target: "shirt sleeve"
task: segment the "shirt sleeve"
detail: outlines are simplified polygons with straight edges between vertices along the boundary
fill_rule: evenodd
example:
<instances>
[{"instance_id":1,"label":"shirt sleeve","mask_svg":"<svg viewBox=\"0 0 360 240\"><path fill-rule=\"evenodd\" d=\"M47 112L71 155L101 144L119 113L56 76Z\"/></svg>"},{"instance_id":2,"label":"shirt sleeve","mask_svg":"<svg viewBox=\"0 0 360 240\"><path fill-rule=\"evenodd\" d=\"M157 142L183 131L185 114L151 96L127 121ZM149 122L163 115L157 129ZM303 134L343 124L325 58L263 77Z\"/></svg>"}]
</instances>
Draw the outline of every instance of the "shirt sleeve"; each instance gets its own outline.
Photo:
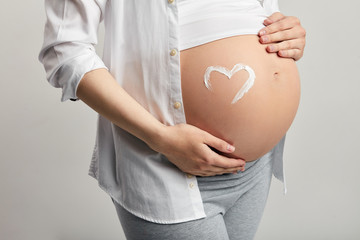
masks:
<instances>
[{"instance_id":1,"label":"shirt sleeve","mask_svg":"<svg viewBox=\"0 0 360 240\"><path fill-rule=\"evenodd\" d=\"M97 33L99 24L103 20L103 16L106 0L45 0L45 10L47 19L44 32L44 42L38 57L40 62L44 65L47 79L51 85L57 88L62 88L62 96L61 101L63 102L69 99L74 100L78 100L76 93L77 88L80 81L86 73L92 70L103 68L108 69L100 57L96 54L94 46L97 44Z\"/></svg>"}]
</instances>

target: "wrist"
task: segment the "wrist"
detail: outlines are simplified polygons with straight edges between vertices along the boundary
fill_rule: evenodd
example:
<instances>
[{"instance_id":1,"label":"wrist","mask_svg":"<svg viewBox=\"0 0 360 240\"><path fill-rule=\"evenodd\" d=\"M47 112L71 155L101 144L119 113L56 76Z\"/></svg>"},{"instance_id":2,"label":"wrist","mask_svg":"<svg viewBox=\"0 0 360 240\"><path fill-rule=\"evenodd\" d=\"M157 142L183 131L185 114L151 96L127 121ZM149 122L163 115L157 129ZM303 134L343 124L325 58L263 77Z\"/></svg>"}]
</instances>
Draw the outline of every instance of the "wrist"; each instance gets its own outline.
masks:
<instances>
[{"instance_id":1,"label":"wrist","mask_svg":"<svg viewBox=\"0 0 360 240\"><path fill-rule=\"evenodd\" d=\"M156 126L151 129L146 135L143 140L144 140L147 145L155 151L159 152L163 152L162 151L164 144L165 146L167 133L168 127L164 124L159 122Z\"/></svg>"}]
</instances>

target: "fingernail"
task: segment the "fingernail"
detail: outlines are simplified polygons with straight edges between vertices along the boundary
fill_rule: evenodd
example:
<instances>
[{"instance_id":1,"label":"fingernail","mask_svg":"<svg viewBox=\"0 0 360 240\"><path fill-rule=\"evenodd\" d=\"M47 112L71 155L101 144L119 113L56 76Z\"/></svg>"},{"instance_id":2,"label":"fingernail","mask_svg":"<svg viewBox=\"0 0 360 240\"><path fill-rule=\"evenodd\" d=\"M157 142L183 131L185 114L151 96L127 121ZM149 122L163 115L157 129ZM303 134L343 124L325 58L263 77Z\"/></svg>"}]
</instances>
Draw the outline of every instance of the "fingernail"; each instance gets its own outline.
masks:
<instances>
[{"instance_id":1,"label":"fingernail","mask_svg":"<svg viewBox=\"0 0 360 240\"><path fill-rule=\"evenodd\" d=\"M269 46L268 47L270 52L273 52L275 49L276 48L272 45L271 45Z\"/></svg>"},{"instance_id":2,"label":"fingernail","mask_svg":"<svg viewBox=\"0 0 360 240\"><path fill-rule=\"evenodd\" d=\"M262 36L266 34L266 31L265 30L261 30L259 34L261 35L259 36Z\"/></svg>"},{"instance_id":3,"label":"fingernail","mask_svg":"<svg viewBox=\"0 0 360 240\"><path fill-rule=\"evenodd\" d=\"M269 38L266 36L262 36L261 38L263 43L265 43L269 41Z\"/></svg>"},{"instance_id":4,"label":"fingernail","mask_svg":"<svg viewBox=\"0 0 360 240\"><path fill-rule=\"evenodd\" d=\"M286 55L287 54L283 51L279 51L279 55L282 57L285 57Z\"/></svg>"},{"instance_id":5,"label":"fingernail","mask_svg":"<svg viewBox=\"0 0 360 240\"><path fill-rule=\"evenodd\" d=\"M227 146L227 150L230 151L234 151L235 149L235 147L229 144Z\"/></svg>"}]
</instances>

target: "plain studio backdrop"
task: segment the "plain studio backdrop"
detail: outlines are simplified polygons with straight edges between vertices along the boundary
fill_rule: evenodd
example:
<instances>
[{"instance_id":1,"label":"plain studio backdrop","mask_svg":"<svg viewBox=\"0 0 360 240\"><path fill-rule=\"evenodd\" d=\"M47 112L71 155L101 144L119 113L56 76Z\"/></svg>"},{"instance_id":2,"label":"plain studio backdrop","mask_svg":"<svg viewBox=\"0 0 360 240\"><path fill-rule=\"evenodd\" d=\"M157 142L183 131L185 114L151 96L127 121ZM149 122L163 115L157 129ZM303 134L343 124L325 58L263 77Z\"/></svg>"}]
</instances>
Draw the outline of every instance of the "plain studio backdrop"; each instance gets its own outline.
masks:
<instances>
[{"instance_id":1,"label":"plain studio backdrop","mask_svg":"<svg viewBox=\"0 0 360 240\"><path fill-rule=\"evenodd\" d=\"M87 173L95 139L96 113L81 102L60 102L61 90L53 88L46 80L44 70L37 58L42 43L45 17L43 0L5 1L0 10L1 25L0 100L1 117L0 186L0 240L114 240L125 239L111 199ZM351 240L360 239L360 139L360 58L359 41L360 3L356 0L339 1L311 0L280 0L280 8L285 15L298 16L307 31L307 44L304 57L297 63L301 76L301 101L297 115L287 135L284 157L288 189L288 194L283 196L281 183L274 178L266 208L255 240L280 240L285 239L298 240ZM103 26L99 32L98 52L101 57Z\"/></svg>"}]
</instances>

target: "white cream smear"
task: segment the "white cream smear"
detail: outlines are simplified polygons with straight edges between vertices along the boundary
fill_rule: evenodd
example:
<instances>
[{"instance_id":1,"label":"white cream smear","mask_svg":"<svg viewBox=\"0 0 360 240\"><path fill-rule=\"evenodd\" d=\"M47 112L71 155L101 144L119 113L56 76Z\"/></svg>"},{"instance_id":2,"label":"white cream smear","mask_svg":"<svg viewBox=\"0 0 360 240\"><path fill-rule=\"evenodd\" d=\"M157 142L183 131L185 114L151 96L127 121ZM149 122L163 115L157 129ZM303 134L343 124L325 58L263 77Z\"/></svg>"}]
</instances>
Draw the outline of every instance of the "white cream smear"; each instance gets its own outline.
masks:
<instances>
[{"instance_id":1,"label":"white cream smear","mask_svg":"<svg viewBox=\"0 0 360 240\"><path fill-rule=\"evenodd\" d=\"M244 70L248 72L249 76L247 80L241 88L237 93L233 99L231 103L233 104L240 100L249 89L253 86L255 79L255 74L252 68L246 65L244 65L240 63L234 65L233 69L229 71L229 70L224 67L220 66L210 66L206 69L204 77L204 82L206 87L210 90L212 90L210 82L210 75L212 71L216 71L225 75L230 79L235 73L241 70Z\"/></svg>"}]
</instances>

